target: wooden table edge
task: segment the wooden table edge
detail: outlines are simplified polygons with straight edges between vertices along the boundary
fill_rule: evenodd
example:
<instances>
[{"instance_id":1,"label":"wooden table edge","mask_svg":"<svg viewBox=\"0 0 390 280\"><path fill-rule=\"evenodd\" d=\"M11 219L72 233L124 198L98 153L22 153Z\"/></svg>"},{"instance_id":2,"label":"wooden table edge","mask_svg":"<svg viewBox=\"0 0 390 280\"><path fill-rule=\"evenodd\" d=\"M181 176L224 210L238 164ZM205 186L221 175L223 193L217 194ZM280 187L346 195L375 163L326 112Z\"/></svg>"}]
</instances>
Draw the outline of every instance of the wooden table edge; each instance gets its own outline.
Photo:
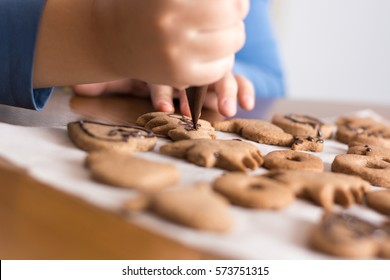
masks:
<instances>
[{"instance_id":1,"label":"wooden table edge","mask_svg":"<svg viewBox=\"0 0 390 280\"><path fill-rule=\"evenodd\" d=\"M31 177L26 170L20 169L0 157L0 178L2 178L0 186L0 217L2 228L0 232L0 259L132 259L224 259L224 257L208 252L189 247L176 241L152 232L126 220L119 215L98 207L78 198L49 186Z\"/></svg>"}]
</instances>

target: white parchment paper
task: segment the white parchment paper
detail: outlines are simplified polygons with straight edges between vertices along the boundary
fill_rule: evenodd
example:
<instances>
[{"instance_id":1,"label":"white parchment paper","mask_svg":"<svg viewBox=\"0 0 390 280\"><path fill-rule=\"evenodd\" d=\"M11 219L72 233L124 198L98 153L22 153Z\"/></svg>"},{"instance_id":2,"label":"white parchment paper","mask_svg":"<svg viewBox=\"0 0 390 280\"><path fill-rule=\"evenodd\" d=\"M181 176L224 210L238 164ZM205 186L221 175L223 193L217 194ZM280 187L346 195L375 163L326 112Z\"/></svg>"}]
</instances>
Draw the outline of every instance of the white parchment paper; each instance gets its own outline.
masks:
<instances>
[{"instance_id":1,"label":"white parchment paper","mask_svg":"<svg viewBox=\"0 0 390 280\"><path fill-rule=\"evenodd\" d=\"M288 207L277 211L248 209L235 206L231 206L231 212L235 221L235 226L231 232L224 234L199 231L174 224L148 213L141 213L123 218L185 244L236 259L327 259L331 257L312 250L308 245L308 237L313 226L317 224L323 212L321 208L306 201L298 199ZM137 193L131 190L118 188L91 181L88 171L84 166L85 152L75 147L69 139L65 127L55 128L24 127L0 123L0 155L17 165L28 170L33 177L62 191L71 194L108 211L118 211L123 203ZM153 152L135 154L140 157L163 162L174 162L181 171L181 178L178 186L189 187L195 182L204 181L212 181L225 171L218 169L206 169L181 160L158 154L159 147L168 140L160 139ZM347 151L347 146L332 140L326 140L323 152L315 154L323 159L325 166L325 170L329 170L334 157ZM377 222L382 221L385 217L363 206L356 205L348 209L349 212ZM251 142L257 146L263 155L271 151L284 148L268 145L258 144ZM367 110L354 113L360 116L368 116L379 118L374 112ZM240 138L236 135L218 132L218 137L222 139ZM265 169L261 168L251 173L264 173ZM334 121L335 118L330 118L325 121Z\"/></svg>"}]
</instances>

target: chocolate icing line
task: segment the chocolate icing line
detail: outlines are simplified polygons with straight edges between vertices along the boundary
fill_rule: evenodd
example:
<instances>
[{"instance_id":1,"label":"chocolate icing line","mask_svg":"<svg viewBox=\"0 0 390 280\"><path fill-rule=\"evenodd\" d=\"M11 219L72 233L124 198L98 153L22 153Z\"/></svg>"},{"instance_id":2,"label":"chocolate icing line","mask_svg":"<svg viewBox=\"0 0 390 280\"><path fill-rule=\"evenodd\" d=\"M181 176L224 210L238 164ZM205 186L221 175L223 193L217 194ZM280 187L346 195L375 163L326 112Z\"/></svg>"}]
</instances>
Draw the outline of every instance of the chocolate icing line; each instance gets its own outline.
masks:
<instances>
[{"instance_id":1,"label":"chocolate icing line","mask_svg":"<svg viewBox=\"0 0 390 280\"><path fill-rule=\"evenodd\" d=\"M386 139L389 139L390 137L387 133L389 132L385 130L388 128L381 128L379 129L375 127L371 126L359 126L357 123L354 127L353 124L347 123L343 126L348 130L354 132L359 135L366 135L370 137L374 137Z\"/></svg>"},{"instance_id":2,"label":"chocolate icing line","mask_svg":"<svg viewBox=\"0 0 390 280\"><path fill-rule=\"evenodd\" d=\"M105 141L114 142L127 142L131 138L152 138L156 135L151 131L145 128L133 125L113 125L96 122L83 120L78 121L80 127L83 131L85 133L89 136L96 139ZM114 128L107 132L107 137L118 135L118 133L121 135L121 139L112 139L108 138L100 137L94 134L86 128L84 124L93 124L110 127ZM128 131L123 128L134 129L136 130ZM147 133L146 134L142 134L141 130L142 131Z\"/></svg>"},{"instance_id":3,"label":"chocolate icing line","mask_svg":"<svg viewBox=\"0 0 390 280\"><path fill-rule=\"evenodd\" d=\"M329 217L323 222L323 227L325 231L329 234L331 234L331 230L334 225L339 224L343 225L353 234L352 238L357 239L365 237L373 237L375 233L380 227L374 225L355 216L344 213L342 214L333 214Z\"/></svg>"},{"instance_id":4,"label":"chocolate icing line","mask_svg":"<svg viewBox=\"0 0 390 280\"><path fill-rule=\"evenodd\" d=\"M169 114L168 116L172 118L180 120L179 124L183 126L184 126L185 130L189 131L196 130L202 126L199 124L196 125L196 127L195 129L192 120L189 119L183 116L183 115Z\"/></svg>"},{"instance_id":5,"label":"chocolate icing line","mask_svg":"<svg viewBox=\"0 0 390 280\"><path fill-rule=\"evenodd\" d=\"M283 116L285 117L285 118L293 122L298 123L305 125L310 125L313 129L317 131L317 136L320 137L322 136L322 132L321 130L324 123L319 120L319 119L305 115L293 114L287 114Z\"/></svg>"}]
</instances>

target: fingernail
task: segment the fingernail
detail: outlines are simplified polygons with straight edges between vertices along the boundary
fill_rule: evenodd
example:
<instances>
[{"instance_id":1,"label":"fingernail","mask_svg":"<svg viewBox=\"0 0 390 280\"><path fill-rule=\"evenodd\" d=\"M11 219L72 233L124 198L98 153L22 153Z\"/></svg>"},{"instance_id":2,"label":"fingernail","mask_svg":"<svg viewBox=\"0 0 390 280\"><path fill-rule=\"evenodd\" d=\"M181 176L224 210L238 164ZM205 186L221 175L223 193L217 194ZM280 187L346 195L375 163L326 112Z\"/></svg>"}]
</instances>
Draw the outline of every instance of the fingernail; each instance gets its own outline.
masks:
<instances>
[{"instance_id":1,"label":"fingernail","mask_svg":"<svg viewBox=\"0 0 390 280\"><path fill-rule=\"evenodd\" d=\"M228 98L223 102L224 110L227 116L232 116L236 114L236 101L231 98Z\"/></svg>"}]
</instances>

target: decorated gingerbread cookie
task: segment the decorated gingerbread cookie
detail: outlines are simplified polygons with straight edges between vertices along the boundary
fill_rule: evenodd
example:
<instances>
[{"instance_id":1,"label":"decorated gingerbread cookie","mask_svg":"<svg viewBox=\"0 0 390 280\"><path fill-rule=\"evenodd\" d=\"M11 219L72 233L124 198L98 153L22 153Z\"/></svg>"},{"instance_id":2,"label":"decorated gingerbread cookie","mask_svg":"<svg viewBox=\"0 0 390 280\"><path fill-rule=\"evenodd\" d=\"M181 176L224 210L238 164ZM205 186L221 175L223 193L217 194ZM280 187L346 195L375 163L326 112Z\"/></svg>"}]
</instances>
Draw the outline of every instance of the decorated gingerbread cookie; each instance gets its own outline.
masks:
<instances>
[{"instance_id":1,"label":"decorated gingerbread cookie","mask_svg":"<svg viewBox=\"0 0 390 280\"><path fill-rule=\"evenodd\" d=\"M147 151L153 149L156 144L157 139L152 131L149 130L142 127L135 126L115 125L106 124L83 120L82 121L72 122L68 124L68 133L70 138L77 147L86 151L109 150L113 150L124 153L131 153L134 151Z\"/></svg>"},{"instance_id":2,"label":"decorated gingerbread cookie","mask_svg":"<svg viewBox=\"0 0 390 280\"><path fill-rule=\"evenodd\" d=\"M368 117L361 118L361 117L348 116L346 117L342 117L337 120L337 128L336 139L341 142L347 144L351 141L356 141L367 144L379 145L390 149L390 127L384 123L380 122Z\"/></svg>"},{"instance_id":3,"label":"decorated gingerbread cookie","mask_svg":"<svg viewBox=\"0 0 390 280\"><path fill-rule=\"evenodd\" d=\"M390 150L390 134L385 135L379 134L362 133L354 136L351 140L352 142L354 141L374 146L380 146L389 150Z\"/></svg>"},{"instance_id":4,"label":"decorated gingerbread cookie","mask_svg":"<svg viewBox=\"0 0 390 280\"><path fill-rule=\"evenodd\" d=\"M318 137L324 139L331 138L333 134L334 129L333 125L324 123L318 119L310 116L298 114L278 114L274 115L272 119L272 123L278 126L288 133L293 135L304 136Z\"/></svg>"},{"instance_id":5,"label":"decorated gingerbread cookie","mask_svg":"<svg viewBox=\"0 0 390 280\"><path fill-rule=\"evenodd\" d=\"M367 259L374 258L379 254L380 250L379 243L374 237L378 227L353 215L346 214L326 213L323 217L321 222L316 226L312 232L310 239L311 246L316 249L331 255L348 258L361 259Z\"/></svg>"},{"instance_id":6,"label":"decorated gingerbread cookie","mask_svg":"<svg viewBox=\"0 0 390 280\"><path fill-rule=\"evenodd\" d=\"M350 142L349 145L348 154L354 154L367 156L372 157L380 158L385 160L386 161L390 162L390 149L388 149L378 145L373 145L357 142Z\"/></svg>"},{"instance_id":7,"label":"decorated gingerbread cookie","mask_svg":"<svg viewBox=\"0 0 390 280\"><path fill-rule=\"evenodd\" d=\"M198 120L197 128L194 128L192 121L190 118L181 115L159 112L153 112L142 115L136 120L136 124L152 130L155 134L167 136L173 140L194 139L215 139L216 137L215 130L208 121L202 120Z\"/></svg>"}]
</instances>

